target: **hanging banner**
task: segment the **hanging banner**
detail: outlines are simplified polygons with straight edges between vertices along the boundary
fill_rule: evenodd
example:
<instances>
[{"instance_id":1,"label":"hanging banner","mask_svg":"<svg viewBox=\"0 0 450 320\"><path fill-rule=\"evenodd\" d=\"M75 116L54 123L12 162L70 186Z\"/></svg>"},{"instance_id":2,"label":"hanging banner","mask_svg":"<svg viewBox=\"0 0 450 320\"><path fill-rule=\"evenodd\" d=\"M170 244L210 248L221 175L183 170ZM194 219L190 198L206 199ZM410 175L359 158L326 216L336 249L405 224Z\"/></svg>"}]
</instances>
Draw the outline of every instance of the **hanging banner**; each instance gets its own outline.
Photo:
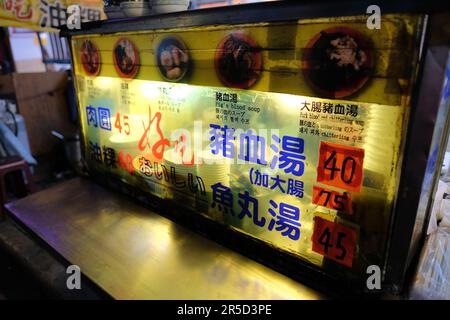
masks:
<instances>
[{"instance_id":1,"label":"hanging banner","mask_svg":"<svg viewBox=\"0 0 450 320\"><path fill-rule=\"evenodd\" d=\"M101 35L77 36L72 39L79 104L87 161L91 171L118 178L126 183L162 198L171 200L190 211L256 238L327 270L333 269L359 276L368 264L382 265L392 210L398 183L403 138L406 132L411 86L417 63L421 17L413 15L391 15L383 17L382 30L368 30L364 17L307 20L285 23L206 27Z\"/></svg>"},{"instance_id":2,"label":"hanging banner","mask_svg":"<svg viewBox=\"0 0 450 320\"><path fill-rule=\"evenodd\" d=\"M105 18L103 11L103 1L99 0L35 0L0 0L0 26L9 27L14 27L31 29L39 31L57 31L56 29L67 24L68 15L67 9L71 4L80 5L80 16L82 22L100 20Z\"/></svg>"}]
</instances>

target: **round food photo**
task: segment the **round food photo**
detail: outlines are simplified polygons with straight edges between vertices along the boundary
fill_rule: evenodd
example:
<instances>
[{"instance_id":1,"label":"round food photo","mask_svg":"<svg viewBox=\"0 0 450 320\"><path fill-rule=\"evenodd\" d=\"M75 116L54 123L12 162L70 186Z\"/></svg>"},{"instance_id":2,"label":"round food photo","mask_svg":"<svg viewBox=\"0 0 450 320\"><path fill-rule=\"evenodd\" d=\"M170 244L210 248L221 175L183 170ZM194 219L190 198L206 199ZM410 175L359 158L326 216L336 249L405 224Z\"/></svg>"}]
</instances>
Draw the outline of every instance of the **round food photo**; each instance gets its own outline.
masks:
<instances>
[{"instance_id":1,"label":"round food photo","mask_svg":"<svg viewBox=\"0 0 450 320\"><path fill-rule=\"evenodd\" d=\"M136 47L133 42L125 38L120 38L116 43L114 47L113 54L113 60L115 68L118 73L121 77L130 79L135 77L139 70L139 53Z\"/></svg>"},{"instance_id":2,"label":"round food photo","mask_svg":"<svg viewBox=\"0 0 450 320\"><path fill-rule=\"evenodd\" d=\"M216 73L224 85L231 87L245 89L249 88L257 82L261 75L262 61L261 49L251 37L241 32L234 32L224 37L219 44L216 50L215 57L215 65Z\"/></svg>"},{"instance_id":3,"label":"round food photo","mask_svg":"<svg viewBox=\"0 0 450 320\"><path fill-rule=\"evenodd\" d=\"M371 40L361 33L353 29L346 27L334 27L322 31L312 38L305 47L302 59L302 71L306 81L311 88L322 97L331 98L342 98L350 96L358 92L368 81L373 71L374 66L373 47Z\"/></svg>"},{"instance_id":4,"label":"round food photo","mask_svg":"<svg viewBox=\"0 0 450 320\"><path fill-rule=\"evenodd\" d=\"M159 44L156 51L157 53L157 64L160 72L163 78L168 81L173 82L178 82L182 80L188 73L190 64L190 59L188 50L186 46L183 41L177 38L173 37L169 37L162 40Z\"/></svg>"},{"instance_id":5,"label":"round food photo","mask_svg":"<svg viewBox=\"0 0 450 320\"><path fill-rule=\"evenodd\" d=\"M86 74L92 76L96 76L99 74L101 65L100 60L100 53L96 45L90 40L86 40L82 42L80 49L80 57L83 68Z\"/></svg>"}]
</instances>

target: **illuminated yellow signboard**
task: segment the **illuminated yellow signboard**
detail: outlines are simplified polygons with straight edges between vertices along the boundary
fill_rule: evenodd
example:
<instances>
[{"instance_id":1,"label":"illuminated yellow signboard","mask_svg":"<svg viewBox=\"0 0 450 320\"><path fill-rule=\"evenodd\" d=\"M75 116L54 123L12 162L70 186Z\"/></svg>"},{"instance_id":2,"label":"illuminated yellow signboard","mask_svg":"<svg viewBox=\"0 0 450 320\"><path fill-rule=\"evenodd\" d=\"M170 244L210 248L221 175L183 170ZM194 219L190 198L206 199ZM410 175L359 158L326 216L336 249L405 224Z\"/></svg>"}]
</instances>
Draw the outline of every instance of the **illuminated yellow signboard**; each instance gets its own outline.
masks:
<instances>
[{"instance_id":1,"label":"illuminated yellow signboard","mask_svg":"<svg viewBox=\"0 0 450 320\"><path fill-rule=\"evenodd\" d=\"M421 28L421 17L408 15L383 16L381 30L368 30L364 17L308 20L286 23L201 27L72 37L72 43L80 109L87 161L91 170L120 177L124 182L185 207L233 229L264 241L323 268L338 268L357 273L368 264L382 264L398 180L402 145L407 123L410 90L417 63L418 36Z\"/></svg>"}]
</instances>

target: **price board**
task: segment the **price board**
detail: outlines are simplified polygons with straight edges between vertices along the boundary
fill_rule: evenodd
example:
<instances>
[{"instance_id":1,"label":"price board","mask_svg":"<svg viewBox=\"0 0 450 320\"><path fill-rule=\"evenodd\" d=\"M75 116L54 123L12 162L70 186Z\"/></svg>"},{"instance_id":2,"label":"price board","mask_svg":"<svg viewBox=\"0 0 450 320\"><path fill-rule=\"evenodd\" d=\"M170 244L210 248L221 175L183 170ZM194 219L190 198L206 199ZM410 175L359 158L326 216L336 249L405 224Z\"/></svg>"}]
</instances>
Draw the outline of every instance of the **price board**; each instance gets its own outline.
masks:
<instances>
[{"instance_id":1,"label":"price board","mask_svg":"<svg viewBox=\"0 0 450 320\"><path fill-rule=\"evenodd\" d=\"M236 231L244 233L321 268L346 268L350 274L361 274L360 270L366 263L381 264L398 180L402 144L407 125L412 71L406 64L417 59L417 35L421 27L421 17L417 15L385 15L380 30L367 30L365 17L301 20L292 22L198 27L168 30L152 30L114 34L73 36L72 44L80 113L82 123L86 161L92 171L120 178L123 182L167 200ZM373 218L378 222L376 232L371 234ZM398 38L407 39L399 45Z\"/></svg>"}]
</instances>

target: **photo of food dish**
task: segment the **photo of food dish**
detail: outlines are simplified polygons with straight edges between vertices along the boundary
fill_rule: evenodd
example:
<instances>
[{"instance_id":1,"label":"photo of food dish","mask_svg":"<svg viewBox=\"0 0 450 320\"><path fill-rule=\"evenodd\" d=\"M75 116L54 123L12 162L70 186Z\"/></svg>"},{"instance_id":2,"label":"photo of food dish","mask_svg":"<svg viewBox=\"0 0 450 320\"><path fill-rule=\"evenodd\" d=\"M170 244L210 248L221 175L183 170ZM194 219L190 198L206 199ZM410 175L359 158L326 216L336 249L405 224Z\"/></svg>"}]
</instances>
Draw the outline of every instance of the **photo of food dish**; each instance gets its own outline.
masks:
<instances>
[{"instance_id":1,"label":"photo of food dish","mask_svg":"<svg viewBox=\"0 0 450 320\"><path fill-rule=\"evenodd\" d=\"M80 54L81 62L83 66L85 73L91 76L97 76L100 71L100 53L96 45L90 40L86 40L81 43Z\"/></svg>"},{"instance_id":2,"label":"photo of food dish","mask_svg":"<svg viewBox=\"0 0 450 320\"><path fill-rule=\"evenodd\" d=\"M169 37L162 40L158 46L157 51L157 63L161 74L165 80L173 82L178 82L182 80L187 74L189 69L190 60L188 50L186 46L180 39L173 37Z\"/></svg>"},{"instance_id":3,"label":"photo of food dish","mask_svg":"<svg viewBox=\"0 0 450 320\"><path fill-rule=\"evenodd\" d=\"M360 90L368 81L373 71L374 63L371 41L361 33L353 29L346 27L335 27L322 31L310 40L305 49L302 59L302 70L306 81L312 88L317 93L322 97L333 98L343 98L354 94Z\"/></svg>"},{"instance_id":4,"label":"photo of food dish","mask_svg":"<svg viewBox=\"0 0 450 320\"><path fill-rule=\"evenodd\" d=\"M260 76L262 67L262 61L261 50L254 39L243 33L239 32L235 32L224 37L217 47L215 55L215 66L216 72L221 81L227 86L236 88L247 89L256 83Z\"/></svg>"},{"instance_id":5,"label":"photo of food dish","mask_svg":"<svg viewBox=\"0 0 450 320\"><path fill-rule=\"evenodd\" d=\"M113 59L115 68L121 77L126 78L134 78L138 72L139 68L139 53L134 43L129 40L130 39L122 38L117 41L113 51Z\"/></svg>"}]
</instances>

